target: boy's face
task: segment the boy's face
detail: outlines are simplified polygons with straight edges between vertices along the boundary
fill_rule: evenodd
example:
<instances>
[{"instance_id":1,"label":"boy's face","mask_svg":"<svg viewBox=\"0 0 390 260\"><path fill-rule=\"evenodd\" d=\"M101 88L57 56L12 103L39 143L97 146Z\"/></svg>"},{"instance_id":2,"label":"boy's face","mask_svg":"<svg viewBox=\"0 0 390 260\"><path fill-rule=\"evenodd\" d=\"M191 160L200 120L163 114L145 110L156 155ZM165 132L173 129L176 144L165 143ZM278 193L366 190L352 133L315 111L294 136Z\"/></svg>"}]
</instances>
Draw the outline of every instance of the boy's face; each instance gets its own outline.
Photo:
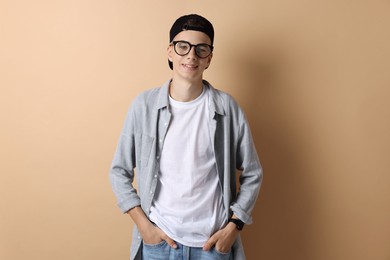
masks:
<instances>
[{"instance_id":1,"label":"boy's face","mask_svg":"<svg viewBox=\"0 0 390 260\"><path fill-rule=\"evenodd\" d=\"M196 55L195 51L195 47L192 47L189 53L183 56L178 55L175 51L173 44L170 44L168 48L168 58L173 64L173 73L174 77L179 77L187 81L194 82L201 80L203 75L203 71L209 66L212 58L212 52L208 57L204 58L200 58ZM207 44L211 45L211 40L205 33L197 31L189 30L187 31L183 31L176 35L173 41L184 41L188 42L193 45L202 44Z\"/></svg>"}]
</instances>

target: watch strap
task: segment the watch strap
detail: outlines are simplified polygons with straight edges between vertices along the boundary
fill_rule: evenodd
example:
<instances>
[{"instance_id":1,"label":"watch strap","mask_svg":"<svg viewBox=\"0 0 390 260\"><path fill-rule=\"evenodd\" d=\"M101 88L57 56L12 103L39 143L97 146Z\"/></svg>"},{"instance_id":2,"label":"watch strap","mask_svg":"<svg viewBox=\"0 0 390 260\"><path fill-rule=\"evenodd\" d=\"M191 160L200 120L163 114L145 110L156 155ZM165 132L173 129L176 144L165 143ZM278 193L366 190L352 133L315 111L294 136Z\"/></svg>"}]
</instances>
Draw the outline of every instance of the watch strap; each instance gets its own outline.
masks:
<instances>
[{"instance_id":1,"label":"watch strap","mask_svg":"<svg viewBox=\"0 0 390 260\"><path fill-rule=\"evenodd\" d=\"M244 222L238 219L231 218L227 221L230 222L231 222L235 224L237 229L240 231L242 230L244 226Z\"/></svg>"}]
</instances>

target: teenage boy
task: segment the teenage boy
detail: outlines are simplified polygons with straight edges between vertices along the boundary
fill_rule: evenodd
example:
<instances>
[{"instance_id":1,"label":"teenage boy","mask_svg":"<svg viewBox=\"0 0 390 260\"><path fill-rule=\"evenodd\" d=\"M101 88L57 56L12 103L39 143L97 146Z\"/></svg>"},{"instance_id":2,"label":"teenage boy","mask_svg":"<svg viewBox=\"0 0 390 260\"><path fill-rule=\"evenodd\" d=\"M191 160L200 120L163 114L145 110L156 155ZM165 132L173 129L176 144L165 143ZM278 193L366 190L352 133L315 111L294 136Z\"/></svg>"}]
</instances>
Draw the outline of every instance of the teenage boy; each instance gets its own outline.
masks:
<instances>
[{"instance_id":1,"label":"teenage boy","mask_svg":"<svg viewBox=\"0 0 390 260\"><path fill-rule=\"evenodd\" d=\"M113 161L109 177L121 211L129 214L135 224L131 252L131 259L226 259L243 260L245 257L239 233L243 226L252 222L251 214L257 198L263 174L245 115L239 106L230 95L214 88L203 78L203 73L210 65L213 53L214 28L208 20L198 15L193 14L183 16L177 19L170 30L170 41L167 49L168 63L173 72L172 78L160 87L146 91L137 97L130 107ZM132 185L135 177L139 191ZM236 188L236 179L239 175L240 186ZM237 169L242 173L237 175Z\"/></svg>"}]
</instances>

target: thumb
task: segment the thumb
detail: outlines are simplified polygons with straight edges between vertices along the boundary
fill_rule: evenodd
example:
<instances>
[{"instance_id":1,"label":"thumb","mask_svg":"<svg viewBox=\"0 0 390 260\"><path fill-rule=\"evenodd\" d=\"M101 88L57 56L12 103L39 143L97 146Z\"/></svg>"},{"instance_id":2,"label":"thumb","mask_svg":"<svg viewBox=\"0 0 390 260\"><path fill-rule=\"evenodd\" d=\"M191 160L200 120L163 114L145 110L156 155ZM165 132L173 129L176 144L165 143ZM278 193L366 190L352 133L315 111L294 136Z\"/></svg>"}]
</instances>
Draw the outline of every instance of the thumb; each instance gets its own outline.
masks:
<instances>
[{"instance_id":1,"label":"thumb","mask_svg":"<svg viewBox=\"0 0 390 260\"><path fill-rule=\"evenodd\" d=\"M212 238L211 236L205 244L204 243L203 249L204 251L208 251L209 250L215 245L216 241L216 240L213 235Z\"/></svg>"},{"instance_id":2,"label":"thumb","mask_svg":"<svg viewBox=\"0 0 390 260\"><path fill-rule=\"evenodd\" d=\"M169 246L175 249L177 248L177 246L176 242L172 239L170 237L166 236L164 240L166 241Z\"/></svg>"},{"instance_id":3,"label":"thumb","mask_svg":"<svg viewBox=\"0 0 390 260\"><path fill-rule=\"evenodd\" d=\"M160 238L166 242L169 246L175 249L177 248L177 246L176 242L167 235L160 229L158 227L158 231L160 232Z\"/></svg>"}]
</instances>

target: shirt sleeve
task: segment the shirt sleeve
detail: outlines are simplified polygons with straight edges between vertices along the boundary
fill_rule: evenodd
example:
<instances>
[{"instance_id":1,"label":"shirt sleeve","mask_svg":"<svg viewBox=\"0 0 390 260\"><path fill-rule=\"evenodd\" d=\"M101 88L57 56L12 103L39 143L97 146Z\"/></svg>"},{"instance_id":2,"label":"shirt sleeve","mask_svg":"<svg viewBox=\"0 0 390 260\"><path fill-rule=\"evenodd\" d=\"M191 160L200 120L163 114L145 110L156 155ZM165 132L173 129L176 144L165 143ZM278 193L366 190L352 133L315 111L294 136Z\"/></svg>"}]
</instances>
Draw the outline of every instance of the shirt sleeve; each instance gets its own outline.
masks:
<instances>
[{"instance_id":1,"label":"shirt sleeve","mask_svg":"<svg viewBox=\"0 0 390 260\"><path fill-rule=\"evenodd\" d=\"M263 172L258 155L257 154L249 126L244 113L240 110L239 129L237 139L236 162L236 168L241 171L239 181L240 185L236 200L231 205L231 209L238 218L248 225L252 223L251 213L255 205L259 192L263 176Z\"/></svg>"},{"instance_id":2,"label":"shirt sleeve","mask_svg":"<svg viewBox=\"0 0 390 260\"><path fill-rule=\"evenodd\" d=\"M136 121L134 110L134 105L132 105L129 110L119 139L110 170L109 175L113 191L116 197L119 207L124 214L133 207L140 205L140 199L134 186L133 187L134 175L134 170L136 166L135 149L135 141L134 124Z\"/></svg>"}]
</instances>

